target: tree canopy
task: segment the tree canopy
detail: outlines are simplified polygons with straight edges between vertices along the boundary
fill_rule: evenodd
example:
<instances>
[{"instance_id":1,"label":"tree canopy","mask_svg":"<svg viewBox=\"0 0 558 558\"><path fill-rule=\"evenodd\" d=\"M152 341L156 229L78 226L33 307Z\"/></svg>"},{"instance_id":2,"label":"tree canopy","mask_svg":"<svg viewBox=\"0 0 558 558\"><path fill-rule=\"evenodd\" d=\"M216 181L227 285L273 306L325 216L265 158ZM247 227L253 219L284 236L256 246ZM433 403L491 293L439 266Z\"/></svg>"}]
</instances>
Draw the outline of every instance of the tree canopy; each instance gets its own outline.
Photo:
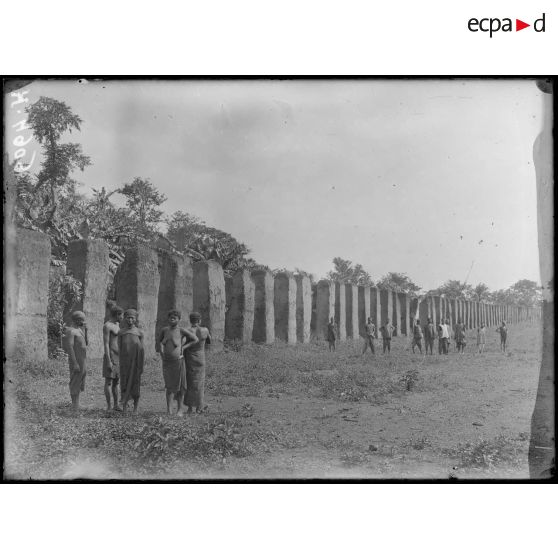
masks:
<instances>
[{"instance_id":1,"label":"tree canopy","mask_svg":"<svg viewBox=\"0 0 558 558\"><path fill-rule=\"evenodd\" d=\"M195 260L212 259L220 263L225 271L230 274L239 269L246 268L253 268L258 265L253 259L248 257L250 250L245 244L240 242L231 235L219 229L208 226L201 220L195 216L178 210L169 217L166 221L168 227L167 236L173 243L178 250L186 252Z\"/></svg>"},{"instance_id":2,"label":"tree canopy","mask_svg":"<svg viewBox=\"0 0 558 558\"><path fill-rule=\"evenodd\" d=\"M334 269L327 274L327 279L333 281L338 281L361 286L375 286L369 273L365 270L361 264L354 264L349 260L345 260L339 257L335 257L333 260Z\"/></svg>"},{"instance_id":3,"label":"tree canopy","mask_svg":"<svg viewBox=\"0 0 558 558\"><path fill-rule=\"evenodd\" d=\"M406 273L390 272L383 276L377 284L378 288L388 289L415 296L421 289L421 287L415 284Z\"/></svg>"}]
</instances>

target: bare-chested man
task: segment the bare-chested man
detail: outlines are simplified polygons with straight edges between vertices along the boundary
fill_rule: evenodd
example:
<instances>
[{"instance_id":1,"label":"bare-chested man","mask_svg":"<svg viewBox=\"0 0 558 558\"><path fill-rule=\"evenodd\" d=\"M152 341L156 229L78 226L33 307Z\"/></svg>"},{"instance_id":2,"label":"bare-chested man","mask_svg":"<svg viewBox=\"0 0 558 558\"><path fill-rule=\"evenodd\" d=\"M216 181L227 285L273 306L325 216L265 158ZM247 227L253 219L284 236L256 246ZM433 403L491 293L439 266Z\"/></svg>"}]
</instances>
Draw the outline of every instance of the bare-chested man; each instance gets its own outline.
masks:
<instances>
[{"instance_id":1,"label":"bare-chested man","mask_svg":"<svg viewBox=\"0 0 558 558\"><path fill-rule=\"evenodd\" d=\"M85 323L85 314L80 311L74 311L71 316L71 325L66 328L63 341L64 348L68 355L69 359L70 379L69 386L72 403L72 409L76 414L79 409L79 399L80 393L85 389L86 366L87 338L87 327Z\"/></svg>"},{"instance_id":2,"label":"bare-chested man","mask_svg":"<svg viewBox=\"0 0 558 558\"><path fill-rule=\"evenodd\" d=\"M186 388L186 371L184 361L183 351L197 343L199 339L191 331L178 326L181 315L180 311L171 309L168 313L168 325L162 329L158 340L159 346L159 351L162 360L163 374L166 392L167 413L171 415L171 403L173 394L177 400L177 416L183 416L182 409L183 399Z\"/></svg>"},{"instance_id":3,"label":"bare-chested man","mask_svg":"<svg viewBox=\"0 0 558 558\"><path fill-rule=\"evenodd\" d=\"M103 368L103 376L105 380L104 388L104 392L107 404L107 411L111 411L111 390L113 399L113 409L116 411L122 411L118 404L118 395L117 388L119 381L119 360L118 335L120 328L120 323L123 317L123 309L117 306L110 309L110 317L103 327L103 343L104 347Z\"/></svg>"},{"instance_id":4,"label":"bare-chested man","mask_svg":"<svg viewBox=\"0 0 558 558\"><path fill-rule=\"evenodd\" d=\"M374 337L375 339L376 327L372 322L372 320L369 316L365 325L365 342L362 354L366 352L367 348L370 347L372 354L375 354Z\"/></svg>"}]
</instances>

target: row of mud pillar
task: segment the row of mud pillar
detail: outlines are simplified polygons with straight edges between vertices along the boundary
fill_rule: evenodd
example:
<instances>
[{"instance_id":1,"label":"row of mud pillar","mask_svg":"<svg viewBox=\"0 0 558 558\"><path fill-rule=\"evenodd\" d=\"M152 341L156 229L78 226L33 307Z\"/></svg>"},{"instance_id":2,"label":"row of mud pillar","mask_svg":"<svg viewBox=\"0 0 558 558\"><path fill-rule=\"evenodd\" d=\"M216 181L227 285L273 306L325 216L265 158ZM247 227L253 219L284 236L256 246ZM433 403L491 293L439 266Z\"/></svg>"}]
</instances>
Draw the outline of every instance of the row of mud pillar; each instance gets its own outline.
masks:
<instances>
[{"instance_id":1,"label":"row of mud pillar","mask_svg":"<svg viewBox=\"0 0 558 558\"><path fill-rule=\"evenodd\" d=\"M185 324L191 311L201 312L203 324L211 329L215 350L222 349L225 340L268 344L280 340L288 344L309 343L311 338L325 339L330 318L335 322L339 340L356 339L364 335L366 321L371 318L377 330L389 320L395 329L394 335L411 335L414 320L419 319L422 326L430 318L436 325L442 317L452 325L460 319L470 329L484 324L490 328L504 321L511 324L541 318L539 308L495 305L436 296L416 298L394 291L323 280L313 286L308 276L283 272L275 274L265 270L241 270L226 279L220 264L213 261L192 262L189 258L144 246L129 249L114 278L116 305L138 310L147 355L156 353L156 338L167 320L168 309L180 309ZM19 228L16 235L15 270L7 311L14 316L7 335L12 352L34 360L47 358L46 318L48 299L50 244L47 235ZM107 245L99 240L78 240L69 244L67 271L84 284L82 300L66 313L79 309L86 313L89 332L89 354L95 358L103 354L102 326L107 316L107 291L109 284L109 254Z\"/></svg>"}]
</instances>

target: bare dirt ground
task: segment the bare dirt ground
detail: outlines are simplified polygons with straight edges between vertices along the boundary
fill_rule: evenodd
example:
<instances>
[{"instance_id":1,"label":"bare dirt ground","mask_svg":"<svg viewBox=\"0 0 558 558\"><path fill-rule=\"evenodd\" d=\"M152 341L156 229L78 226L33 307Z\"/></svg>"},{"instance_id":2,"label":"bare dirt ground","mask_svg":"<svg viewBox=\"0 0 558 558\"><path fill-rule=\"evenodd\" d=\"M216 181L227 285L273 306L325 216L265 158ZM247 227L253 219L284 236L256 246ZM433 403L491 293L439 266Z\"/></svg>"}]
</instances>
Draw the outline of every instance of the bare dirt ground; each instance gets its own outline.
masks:
<instances>
[{"instance_id":1,"label":"bare dirt ground","mask_svg":"<svg viewBox=\"0 0 558 558\"><path fill-rule=\"evenodd\" d=\"M465 355L413 356L407 337L393 338L391 356L382 356L378 341L375 356L360 354L361 344L346 343L333 354L316 342L306 346L243 346L208 356L207 401L210 413L198 416L166 417L162 374L157 359L147 362L138 416L105 411L100 359L90 361L82 414L74 419L69 410L67 363L54 360L44 364L15 363L5 370L5 477L16 479L111 479L276 478L299 479L330 478L410 479L453 478L528 478L527 456L531 414L534 406L541 355L540 324L523 324L509 327L507 354L499 352L499 336L493 329L488 332L485 354L477 355L472 331Z\"/></svg>"}]
</instances>

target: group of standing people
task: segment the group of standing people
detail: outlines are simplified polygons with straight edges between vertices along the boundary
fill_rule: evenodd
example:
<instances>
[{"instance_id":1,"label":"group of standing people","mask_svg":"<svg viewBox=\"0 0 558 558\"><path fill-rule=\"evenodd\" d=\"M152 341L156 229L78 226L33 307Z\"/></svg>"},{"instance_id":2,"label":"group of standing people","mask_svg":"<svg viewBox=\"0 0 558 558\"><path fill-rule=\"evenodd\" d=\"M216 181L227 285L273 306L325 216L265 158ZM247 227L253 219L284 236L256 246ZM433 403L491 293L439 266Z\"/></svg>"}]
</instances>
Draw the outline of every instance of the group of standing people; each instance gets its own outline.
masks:
<instances>
[{"instance_id":1,"label":"group of standing people","mask_svg":"<svg viewBox=\"0 0 558 558\"><path fill-rule=\"evenodd\" d=\"M201 315L195 311L190 314L190 328L179 327L181 312L172 308L168 313L168 325L162 329L157 342L161 361L166 394L167 411L170 415L173 400L177 401L177 416L183 416L182 408L184 403L190 414L194 408L198 414L206 409L204 403L205 371L205 347L212 342L209 330L201 325ZM134 309L125 310L116 306L111 309L109 318L103 326L103 341L104 349L102 373L105 381L104 390L108 410L127 412L128 402L133 401L133 412L137 413L140 396L141 382L145 361L144 336L138 321L138 312ZM88 337L85 313L76 310L71 317L71 325L65 329L63 343L69 359L70 377L69 386L73 410L78 412L80 395L85 388ZM120 406L118 399L118 387L120 383Z\"/></svg>"},{"instance_id":2,"label":"group of standing people","mask_svg":"<svg viewBox=\"0 0 558 558\"><path fill-rule=\"evenodd\" d=\"M423 338L425 342L425 353L433 355L434 340L438 338L438 354L448 354L451 341L451 327L448 319L441 319L436 329L431 318L427 318L427 323L423 331L420 324L420 320L417 319L413 327L412 350L414 354L417 347L422 355L422 342ZM467 343L466 332L466 327L460 318L454 328L453 334L455 342L456 352L464 354ZM476 334L477 348L479 355L484 352L486 341L486 325L482 323L477 328ZM507 326L504 320L495 332L500 333L500 351L505 352L507 345Z\"/></svg>"},{"instance_id":3,"label":"group of standing people","mask_svg":"<svg viewBox=\"0 0 558 558\"><path fill-rule=\"evenodd\" d=\"M423 339L425 343L425 354L433 354L435 340L438 339L438 354L448 354L451 342L452 330L448 319L441 319L438 327L434 325L432 318L428 318L426 324L423 329L418 318L414 323L413 327L411 348L414 354L417 347L422 355ZM375 355L376 327L369 316L365 325L365 341L362 354L366 353L368 349ZM460 318L452 331L455 342L456 352L463 353L467 344L466 335L466 328ZM383 354L389 354L391 350L391 340L395 329L388 318L385 323L378 329L382 338ZM327 336L329 351L335 351L337 338L337 326L331 317L327 327ZM479 354L483 354L486 341L486 327L483 322L477 329L477 346ZM500 334L500 350L505 353L507 343L507 322L503 321L496 331Z\"/></svg>"}]
</instances>

